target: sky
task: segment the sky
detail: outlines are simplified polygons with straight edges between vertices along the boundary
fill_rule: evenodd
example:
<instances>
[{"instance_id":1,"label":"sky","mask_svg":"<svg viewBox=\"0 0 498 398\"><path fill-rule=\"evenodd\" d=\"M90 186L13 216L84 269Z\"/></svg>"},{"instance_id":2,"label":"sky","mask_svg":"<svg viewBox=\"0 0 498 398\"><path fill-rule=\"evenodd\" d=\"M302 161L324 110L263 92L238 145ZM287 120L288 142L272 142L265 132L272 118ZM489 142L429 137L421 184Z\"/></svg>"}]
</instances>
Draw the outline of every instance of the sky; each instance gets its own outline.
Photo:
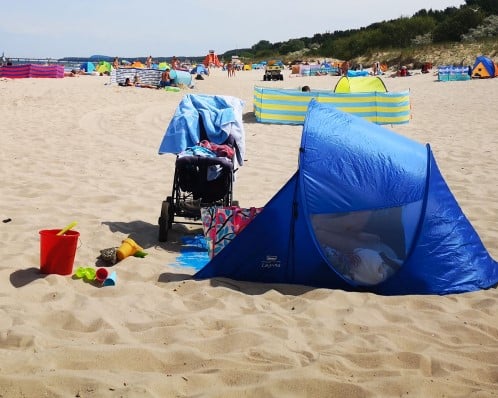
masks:
<instances>
[{"instance_id":1,"label":"sky","mask_svg":"<svg viewBox=\"0 0 498 398\"><path fill-rule=\"evenodd\" d=\"M421 9L443 10L448 7L458 7L466 1L448 0L420 0L408 2L400 0L277 0L185 0L181 1L159 0L0 0L0 52L11 58L40 58L87 57L94 55L117 56L121 58L145 57L149 55L165 57L202 56L213 50L220 54L230 50L250 47L262 40L274 43L302 37L311 37L316 34L365 27L373 23L404 17L409 17Z\"/></svg>"}]
</instances>

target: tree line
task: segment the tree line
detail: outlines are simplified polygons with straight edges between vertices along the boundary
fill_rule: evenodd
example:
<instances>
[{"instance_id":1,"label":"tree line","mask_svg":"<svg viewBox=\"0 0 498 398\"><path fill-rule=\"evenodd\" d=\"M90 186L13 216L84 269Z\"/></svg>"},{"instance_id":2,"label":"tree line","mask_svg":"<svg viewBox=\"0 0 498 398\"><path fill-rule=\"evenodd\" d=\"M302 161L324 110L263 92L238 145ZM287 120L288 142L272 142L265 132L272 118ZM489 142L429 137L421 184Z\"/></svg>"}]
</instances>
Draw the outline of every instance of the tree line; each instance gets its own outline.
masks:
<instances>
[{"instance_id":1,"label":"tree line","mask_svg":"<svg viewBox=\"0 0 498 398\"><path fill-rule=\"evenodd\" d=\"M417 46L441 43L485 40L489 38L496 38L498 34L498 0L466 0L464 5L458 7L449 7L443 10L422 9L410 17L402 17L392 20L374 23L366 27L341 31L318 33L311 37L305 37L273 43L263 39L248 49L229 50L223 54L223 58L228 59L233 55L238 55L243 58L257 60L278 57L286 58L293 53L305 53L307 57L320 56L331 56L341 59L352 59L379 51L395 49L404 49Z\"/></svg>"}]
</instances>

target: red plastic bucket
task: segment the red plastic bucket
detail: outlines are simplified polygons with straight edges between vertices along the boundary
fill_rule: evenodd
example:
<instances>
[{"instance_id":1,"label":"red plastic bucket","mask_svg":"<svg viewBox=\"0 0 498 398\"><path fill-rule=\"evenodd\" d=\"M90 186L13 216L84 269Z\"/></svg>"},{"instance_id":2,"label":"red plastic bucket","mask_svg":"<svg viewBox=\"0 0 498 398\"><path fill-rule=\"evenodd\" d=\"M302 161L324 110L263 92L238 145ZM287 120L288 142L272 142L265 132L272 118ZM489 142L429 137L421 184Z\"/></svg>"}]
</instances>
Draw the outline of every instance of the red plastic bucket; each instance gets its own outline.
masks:
<instances>
[{"instance_id":1,"label":"red plastic bucket","mask_svg":"<svg viewBox=\"0 0 498 398\"><path fill-rule=\"evenodd\" d=\"M51 230L43 230L39 231L40 237L40 272L46 274L54 274L67 275L72 274L74 261L79 237L80 233L76 231L70 230L63 235L57 236L61 229L53 229Z\"/></svg>"}]
</instances>

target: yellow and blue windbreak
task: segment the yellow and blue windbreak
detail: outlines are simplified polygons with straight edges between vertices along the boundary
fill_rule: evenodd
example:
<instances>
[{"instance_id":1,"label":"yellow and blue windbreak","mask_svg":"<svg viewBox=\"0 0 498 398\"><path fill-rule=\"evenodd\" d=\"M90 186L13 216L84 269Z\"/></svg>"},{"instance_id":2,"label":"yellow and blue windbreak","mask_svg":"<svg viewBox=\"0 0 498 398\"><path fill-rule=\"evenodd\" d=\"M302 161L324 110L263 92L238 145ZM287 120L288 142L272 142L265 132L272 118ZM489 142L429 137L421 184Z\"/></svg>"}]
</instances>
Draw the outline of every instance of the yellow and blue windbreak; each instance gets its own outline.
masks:
<instances>
[{"instance_id":1,"label":"yellow and blue windbreak","mask_svg":"<svg viewBox=\"0 0 498 398\"><path fill-rule=\"evenodd\" d=\"M409 122L411 117L410 94L409 90L400 92L343 93L337 93L325 90L314 90L310 92L304 92L294 89L277 89L254 86L254 112L257 121L263 123L288 124L303 124L308 107L309 102L314 98L317 102L330 104L344 112L356 115L376 124L404 124Z\"/></svg>"}]
</instances>

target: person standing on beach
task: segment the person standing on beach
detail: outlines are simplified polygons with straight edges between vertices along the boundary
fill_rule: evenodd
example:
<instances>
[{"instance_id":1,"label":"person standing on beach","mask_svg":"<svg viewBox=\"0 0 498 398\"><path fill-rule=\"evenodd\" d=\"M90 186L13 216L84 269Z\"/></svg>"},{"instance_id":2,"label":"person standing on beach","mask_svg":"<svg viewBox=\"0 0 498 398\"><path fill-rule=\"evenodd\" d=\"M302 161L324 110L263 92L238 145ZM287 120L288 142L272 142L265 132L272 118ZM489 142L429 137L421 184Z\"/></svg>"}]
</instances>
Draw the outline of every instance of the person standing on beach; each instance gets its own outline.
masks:
<instances>
[{"instance_id":1,"label":"person standing on beach","mask_svg":"<svg viewBox=\"0 0 498 398\"><path fill-rule=\"evenodd\" d=\"M342 76L346 76L350 67L350 63L348 61L344 61L341 66L341 72Z\"/></svg>"},{"instance_id":2,"label":"person standing on beach","mask_svg":"<svg viewBox=\"0 0 498 398\"><path fill-rule=\"evenodd\" d=\"M114 69L118 69L119 67L119 60L117 56L114 59L113 63L113 67Z\"/></svg>"},{"instance_id":3,"label":"person standing on beach","mask_svg":"<svg viewBox=\"0 0 498 398\"><path fill-rule=\"evenodd\" d=\"M233 63L230 60L227 65L228 77L230 77L235 76L235 72Z\"/></svg>"},{"instance_id":4,"label":"person standing on beach","mask_svg":"<svg viewBox=\"0 0 498 398\"><path fill-rule=\"evenodd\" d=\"M152 66L152 57L150 54L146 61L146 66L149 70Z\"/></svg>"},{"instance_id":5,"label":"person standing on beach","mask_svg":"<svg viewBox=\"0 0 498 398\"><path fill-rule=\"evenodd\" d=\"M179 69L180 65L180 63L176 56L173 56L171 64L172 68L172 69L176 70Z\"/></svg>"}]
</instances>

